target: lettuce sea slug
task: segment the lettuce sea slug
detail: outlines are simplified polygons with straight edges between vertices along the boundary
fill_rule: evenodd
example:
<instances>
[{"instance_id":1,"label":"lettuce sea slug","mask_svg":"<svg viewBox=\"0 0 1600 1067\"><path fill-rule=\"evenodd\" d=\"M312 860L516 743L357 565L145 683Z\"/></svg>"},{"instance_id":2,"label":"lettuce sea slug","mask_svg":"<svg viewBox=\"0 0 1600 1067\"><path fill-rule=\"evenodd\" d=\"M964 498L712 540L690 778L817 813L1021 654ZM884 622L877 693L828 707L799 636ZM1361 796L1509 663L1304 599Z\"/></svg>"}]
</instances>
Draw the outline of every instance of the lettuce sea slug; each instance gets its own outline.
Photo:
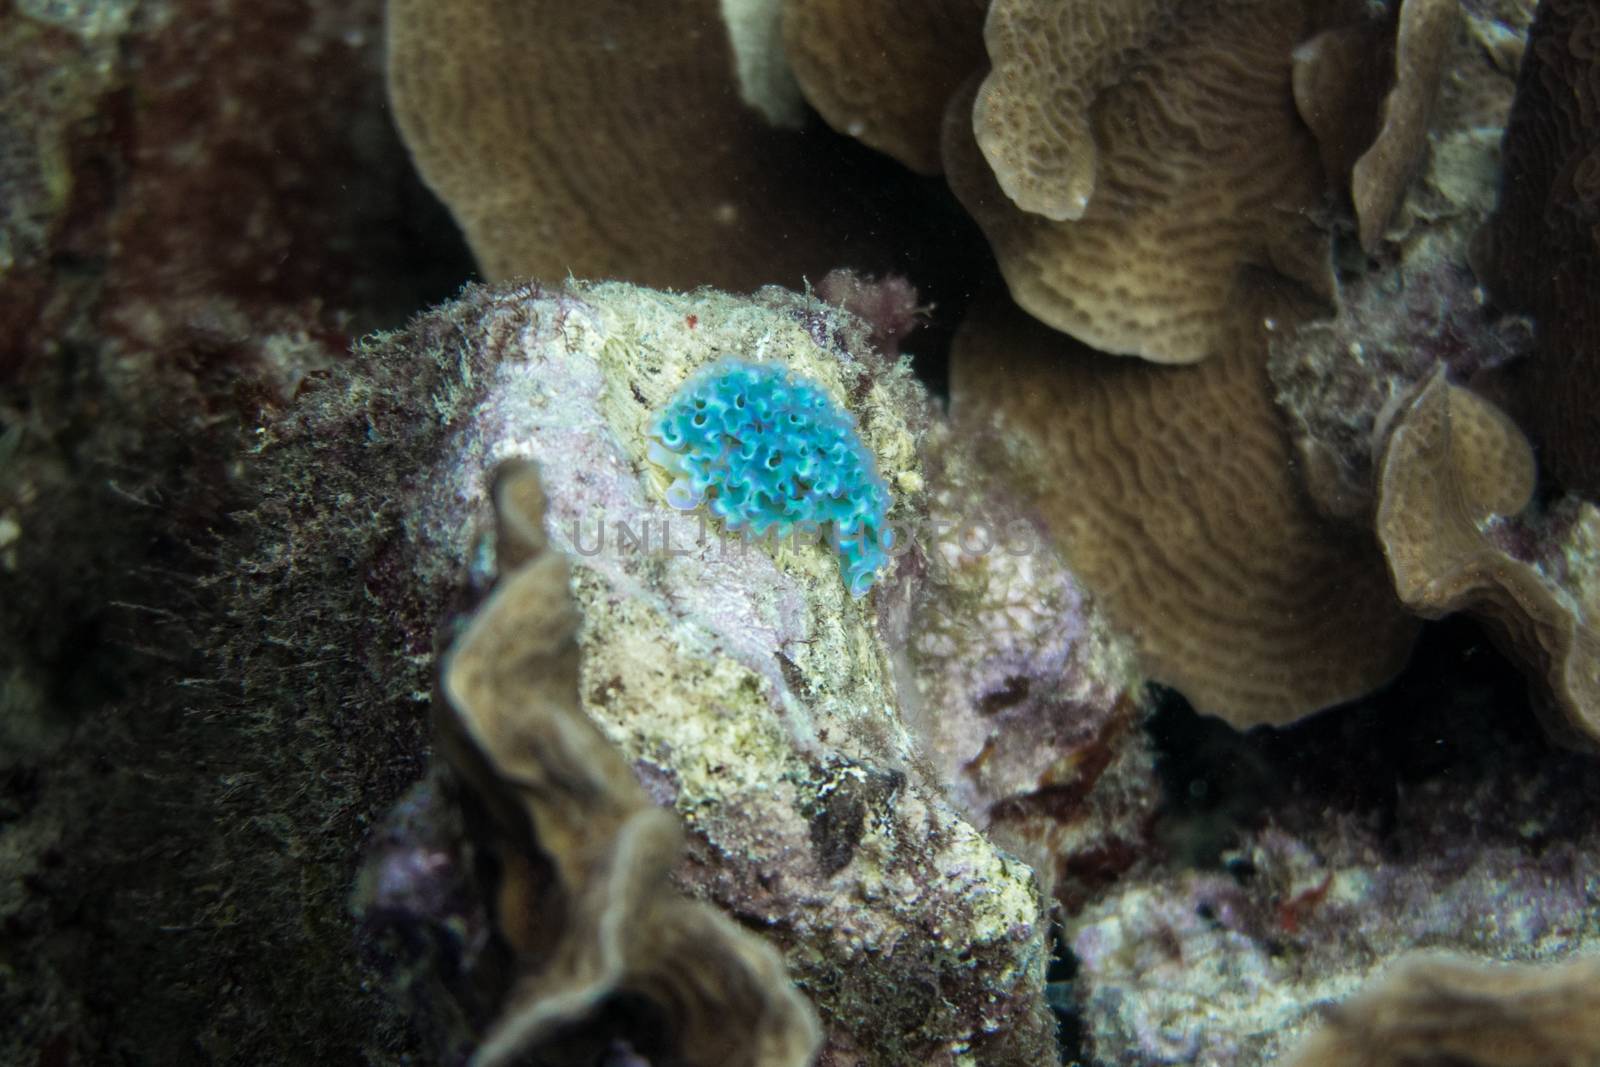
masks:
<instances>
[{"instance_id":1,"label":"lettuce sea slug","mask_svg":"<svg viewBox=\"0 0 1600 1067\"><path fill-rule=\"evenodd\" d=\"M886 560L894 538L885 523L891 496L871 456L856 433L854 417L835 403L822 388L773 363L752 363L729 358L718 361L689 379L651 422L649 458L675 476L666 496L671 506L686 511L706 503L728 530L787 537L798 528L818 532L830 525L844 580L853 597L865 595Z\"/></svg>"}]
</instances>

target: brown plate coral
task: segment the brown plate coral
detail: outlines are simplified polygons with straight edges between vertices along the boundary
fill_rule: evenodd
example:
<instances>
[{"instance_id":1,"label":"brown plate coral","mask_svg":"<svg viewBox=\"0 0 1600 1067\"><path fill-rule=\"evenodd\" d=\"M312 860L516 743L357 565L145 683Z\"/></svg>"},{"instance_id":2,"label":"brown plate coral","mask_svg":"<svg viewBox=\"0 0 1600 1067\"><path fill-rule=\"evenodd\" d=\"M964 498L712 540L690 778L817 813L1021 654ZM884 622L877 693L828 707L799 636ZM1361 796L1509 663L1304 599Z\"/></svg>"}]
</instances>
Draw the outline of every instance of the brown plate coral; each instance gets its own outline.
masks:
<instances>
[{"instance_id":1,"label":"brown plate coral","mask_svg":"<svg viewBox=\"0 0 1600 1067\"><path fill-rule=\"evenodd\" d=\"M1442 367L1396 420L1383 455L1376 525L1400 596L1410 609L1433 618L1460 610L1480 614L1516 657L1526 662L1552 732L1572 743L1594 746L1600 738L1600 643L1595 627L1600 618L1600 590L1590 558L1600 527L1600 511L1586 502L1569 502L1563 515L1516 520L1533 494L1535 466L1531 445L1507 415L1467 389L1449 384ZM1543 560L1524 546L1543 543Z\"/></svg>"},{"instance_id":2,"label":"brown plate coral","mask_svg":"<svg viewBox=\"0 0 1600 1067\"><path fill-rule=\"evenodd\" d=\"M1306 31L1308 5L1296 3L1180 5L1161 2L1040 5L1002 0L991 7L986 34L993 68L983 83L952 100L946 126L946 167L953 190L985 230L1016 303L1041 321L1103 351L1168 363L1197 362L1225 345L1225 311L1246 268L1277 272L1324 299L1332 293L1327 234L1312 218L1322 202L1322 173L1314 142L1295 113L1290 92L1290 52Z\"/></svg>"},{"instance_id":3,"label":"brown plate coral","mask_svg":"<svg viewBox=\"0 0 1600 1067\"><path fill-rule=\"evenodd\" d=\"M1198 367L1177 369L1108 360L1006 308L970 316L958 338L952 373L953 418L968 434L996 433L1017 470L1031 472L1037 502L1077 573L1104 598L1113 620L1135 637L1148 675L1182 691L1197 708L1236 724L1283 723L1370 691L1394 675L1405 661L1416 626L1399 607L1374 547L1319 518L1296 483L1266 373L1266 322L1287 329L1301 311L1260 297L1234 315L1227 346Z\"/></svg>"},{"instance_id":4,"label":"brown plate coral","mask_svg":"<svg viewBox=\"0 0 1600 1067\"><path fill-rule=\"evenodd\" d=\"M1437 953L1403 959L1358 995L1332 1013L1327 1024L1282 1061L1293 1067L1342 1067L1359 1063L1382 1067L1419 1063L1453 1063L1485 1067L1518 1067L1536 1064L1580 1065L1600 1061L1600 960L1582 957L1551 968L1517 966Z\"/></svg>"},{"instance_id":5,"label":"brown plate coral","mask_svg":"<svg viewBox=\"0 0 1600 1067\"><path fill-rule=\"evenodd\" d=\"M940 135L946 101L983 57L980 29L986 7L980 0L786 0L782 4L782 29L785 55L807 99L833 128L885 153L919 174L938 174L942 169Z\"/></svg>"},{"instance_id":6,"label":"brown plate coral","mask_svg":"<svg viewBox=\"0 0 1600 1067\"><path fill-rule=\"evenodd\" d=\"M793 114L798 98L782 101L783 61L760 50L777 47L774 35L736 33L713 0L670 5L529 3L479 0L442 5L396 0L387 11L389 80L397 121L423 177L453 211L488 278L626 277L644 284L683 288L708 284L742 291L773 282L798 287L842 262L881 268L891 261L861 200L851 198L852 170L808 153L805 133L771 124L767 114ZM620 60L648 53L646 63ZM761 75L776 62L777 78Z\"/></svg>"}]
</instances>

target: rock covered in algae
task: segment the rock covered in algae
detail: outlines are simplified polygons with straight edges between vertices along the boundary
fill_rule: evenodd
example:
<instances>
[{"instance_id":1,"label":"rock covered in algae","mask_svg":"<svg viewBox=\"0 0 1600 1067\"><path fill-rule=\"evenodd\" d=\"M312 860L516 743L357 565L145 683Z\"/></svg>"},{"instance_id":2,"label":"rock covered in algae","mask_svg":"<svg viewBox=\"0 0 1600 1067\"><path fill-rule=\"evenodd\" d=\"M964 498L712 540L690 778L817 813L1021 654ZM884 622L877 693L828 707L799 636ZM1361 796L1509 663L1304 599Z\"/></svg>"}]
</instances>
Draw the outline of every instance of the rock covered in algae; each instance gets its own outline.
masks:
<instances>
[{"instance_id":1,"label":"rock covered in algae","mask_svg":"<svg viewBox=\"0 0 1600 1067\"><path fill-rule=\"evenodd\" d=\"M1128 660L1045 541L1030 564L998 550L933 563L941 548L929 514L951 515L986 498L978 472L966 471L967 488L932 505L929 478L957 450L905 366L888 363L867 344L869 325L820 301L770 289L744 299L708 291L676 296L612 283L475 291L365 350L377 367L454 368L431 384L435 413L420 422L435 460L415 472L403 555L436 605L451 569L466 564L474 596L507 567L496 554L489 472L512 460L541 465L548 542L570 560L577 612L578 706L654 801L682 818L686 851L672 878L689 895L711 902L777 946L824 1024L823 1063L1047 1062L1055 1046L1042 990L1048 953L1043 895L1033 869L981 832L1010 795L1071 789L1133 812L1149 794L1149 759L1134 752L1108 774L1135 714ZM650 460L651 430L685 381L724 358L781 366L853 416L854 432L888 490L887 525L901 531L869 594L855 597L826 538L745 539L708 514L673 507L670 476ZM949 777L1008 724L1038 731L1026 759L996 756L997 780L953 781ZM943 612L939 677L922 685L929 649L915 650L933 606ZM960 713L976 720L949 736L921 728ZM993 633L986 610L1012 613L1011 636ZM562 865L540 826L537 863ZM1101 764L1078 775L1077 748L1093 749ZM996 716L1008 688L1021 691L1011 715ZM1051 843L1042 811L1027 841ZM1078 825L1072 847L1087 847L1096 831ZM1011 658L983 665L998 648Z\"/></svg>"},{"instance_id":2,"label":"rock covered in algae","mask_svg":"<svg viewBox=\"0 0 1600 1067\"><path fill-rule=\"evenodd\" d=\"M419 772L423 731L404 673L375 667L393 642L366 642L362 583L349 583L347 544L330 552L310 508L297 526L257 527L254 482L272 461L254 450L306 381L347 357L351 334L393 323L458 289L467 254L408 167L382 100L383 0L357 0L336 10L305 0L249 8L200 0L22 0L0 13L0 397L0 837L0 919L8 962L0 966L0 1062L186 1062L248 1055L263 1062L383 1060L407 1054L406 1022L372 988L347 946L344 909L352 856L374 819ZM379 527L382 507L345 517Z\"/></svg>"},{"instance_id":3,"label":"rock covered in algae","mask_svg":"<svg viewBox=\"0 0 1600 1067\"><path fill-rule=\"evenodd\" d=\"M927 572L911 607L905 644L908 673L916 685L904 708L949 796L994 838L1034 863L1044 885L1069 909L1097 883L1132 863L1141 850L1155 802L1150 753L1137 726L1142 712L1129 697L1137 682L1132 644L1113 631L1056 546L1042 520L992 475L1001 465L990 442L974 442L943 423L929 427Z\"/></svg>"},{"instance_id":4,"label":"rock covered in algae","mask_svg":"<svg viewBox=\"0 0 1600 1067\"><path fill-rule=\"evenodd\" d=\"M1367 727L1330 720L1298 726L1277 738L1228 738L1211 757L1217 772L1192 763L1195 783L1260 777L1267 798L1259 817L1241 829L1208 869L1174 865L1141 869L1066 922L1066 935L1079 964L1073 987L1092 1059L1129 1065L1177 1064L1239 1067L1276 1062L1334 1006L1356 995L1377 971L1421 948L1446 950L1479 959L1545 964L1600 949L1600 919L1593 906L1600 879L1600 799L1593 786L1594 760L1553 747L1526 713L1510 715L1517 691L1482 642L1440 663L1392 698L1413 720L1397 736L1388 707L1365 709Z\"/></svg>"}]
</instances>

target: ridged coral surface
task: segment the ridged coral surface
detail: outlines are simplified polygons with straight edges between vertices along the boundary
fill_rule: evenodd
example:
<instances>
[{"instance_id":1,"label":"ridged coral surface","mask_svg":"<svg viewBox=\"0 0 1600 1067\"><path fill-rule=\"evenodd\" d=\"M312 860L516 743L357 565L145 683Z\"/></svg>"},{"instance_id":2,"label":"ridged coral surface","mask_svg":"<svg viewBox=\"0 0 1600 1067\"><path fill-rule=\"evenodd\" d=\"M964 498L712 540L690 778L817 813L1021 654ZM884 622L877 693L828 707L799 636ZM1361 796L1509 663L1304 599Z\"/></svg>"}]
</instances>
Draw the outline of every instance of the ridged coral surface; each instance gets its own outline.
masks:
<instances>
[{"instance_id":1,"label":"ridged coral surface","mask_svg":"<svg viewBox=\"0 0 1600 1067\"><path fill-rule=\"evenodd\" d=\"M855 420L815 384L800 379L781 366L724 359L696 375L681 388L654 422L649 457L676 476L666 496L671 506L688 511L705 502L730 531L748 531L759 537L774 531L786 539L804 524L831 525L844 579L853 596L865 595L884 562L893 536L885 525L890 493L855 430Z\"/></svg>"}]
</instances>

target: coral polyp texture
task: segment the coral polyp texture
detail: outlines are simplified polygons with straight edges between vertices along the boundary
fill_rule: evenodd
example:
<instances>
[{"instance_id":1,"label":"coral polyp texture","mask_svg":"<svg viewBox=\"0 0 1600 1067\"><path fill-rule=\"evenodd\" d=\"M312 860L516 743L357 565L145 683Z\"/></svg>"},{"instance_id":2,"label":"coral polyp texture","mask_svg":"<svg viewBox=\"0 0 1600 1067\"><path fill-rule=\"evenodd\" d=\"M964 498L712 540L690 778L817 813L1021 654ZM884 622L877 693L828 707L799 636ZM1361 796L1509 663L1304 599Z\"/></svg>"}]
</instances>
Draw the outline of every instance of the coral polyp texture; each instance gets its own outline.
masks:
<instances>
[{"instance_id":1,"label":"coral polyp texture","mask_svg":"<svg viewBox=\"0 0 1600 1067\"><path fill-rule=\"evenodd\" d=\"M729 530L788 538L798 530L820 534L822 526L830 524L844 580L853 596L864 596L887 561L893 533L885 526L890 494L855 429L855 420L814 383L805 381L780 365L751 363L731 358L719 361L687 381L659 414L653 426L649 458L676 476L666 495L671 506L686 511L706 504Z\"/></svg>"}]
</instances>

